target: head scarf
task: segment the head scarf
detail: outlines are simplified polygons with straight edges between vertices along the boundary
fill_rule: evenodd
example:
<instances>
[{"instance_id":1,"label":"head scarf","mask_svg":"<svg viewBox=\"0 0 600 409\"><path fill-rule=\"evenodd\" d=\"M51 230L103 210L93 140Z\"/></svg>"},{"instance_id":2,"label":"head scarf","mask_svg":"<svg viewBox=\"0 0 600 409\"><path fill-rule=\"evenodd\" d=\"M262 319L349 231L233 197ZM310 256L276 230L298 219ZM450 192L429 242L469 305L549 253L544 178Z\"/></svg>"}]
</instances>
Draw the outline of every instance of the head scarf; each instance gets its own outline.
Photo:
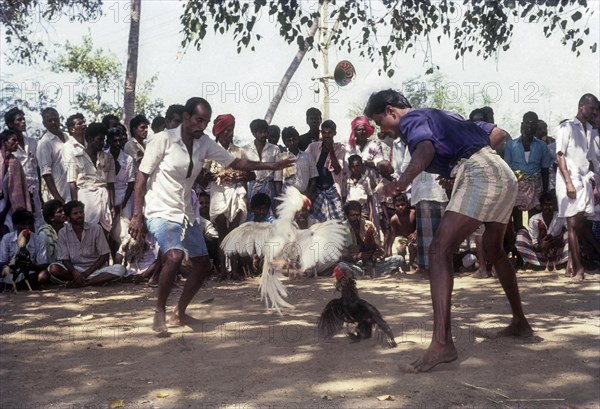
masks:
<instances>
[{"instance_id":1,"label":"head scarf","mask_svg":"<svg viewBox=\"0 0 600 409\"><path fill-rule=\"evenodd\" d=\"M235 124L235 117L230 114L223 114L216 117L214 121L213 130L212 132L215 137L222 133L225 129Z\"/></svg>"},{"instance_id":2,"label":"head scarf","mask_svg":"<svg viewBox=\"0 0 600 409\"><path fill-rule=\"evenodd\" d=\"M354 119L351 124L352 131L349 140L349 146L353 149L356 147L355 136L354 132L356 128L360 126L364 126L367 132L367 139L374 133L374 127L370 123L368 118L364 116L359 116Z\"/></svg>"}]
</instances>

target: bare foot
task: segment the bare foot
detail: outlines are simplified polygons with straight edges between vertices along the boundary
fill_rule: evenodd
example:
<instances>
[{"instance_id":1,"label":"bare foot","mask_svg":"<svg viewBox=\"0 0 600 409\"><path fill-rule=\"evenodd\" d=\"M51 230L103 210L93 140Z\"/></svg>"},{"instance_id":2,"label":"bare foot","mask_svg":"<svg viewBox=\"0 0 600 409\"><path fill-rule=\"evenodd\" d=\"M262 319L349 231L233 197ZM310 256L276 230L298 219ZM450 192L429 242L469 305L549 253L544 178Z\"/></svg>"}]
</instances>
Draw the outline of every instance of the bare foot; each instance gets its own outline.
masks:
<instances>
[{"instance_id":1,"label":"bare foot","mask_svg":"<svg viewBox=\"0 0 600 409\"><path fill-rule=\"evenodd\" d=\"M454 345L440 346L431 344L425 354L415 361L407 365L402 368L405 372L414 373L427 372L439 364L452 362L457 359L458 355Z\"/></svg>"},{"instance_id":2,"label":"bare foot","mask_svg":"<svg viewBox=\"0 0 600 409\"><path fill-rule=\"evenodd\" d=\"M187 325L190 321L194 320L192 317L184 313L180 314L177 308L176 308L170 318L170 323L176 326L183 326Z\"/></svg>"},{"instance_id":3,"label":"bare foot","mask_svg":"<svg viewBox=\"0 0 600 409\"><path fill-rule=\"evenodd\" d=\"M496 333L496 338L503 337L529 337L533 336L534 332L530 326L527 321L521 322L513 322L509 326L501 330Z\"/></svg>"},{"instance_id":4,"label":"bare foot","mask_svg":"<svg viewBox=\"0 0 600 409\"><path fill-rule=\"evenodd\" d=\"M165 315L166 317L166 314L164 310L155 310L154 318L153 321L153 325L152 327L155 332L162 333L166 333L167 331L166 320Z\"/></svg>"},{"instance_id":5,"label":"bare foot","mask_svg":"<svg viewBox=\"0 0 600 409\"><path fill-rule=\"evenodd\" d=\"M573 276L572 281L576 282L580 282L584 280L584 273L582 269L575 274Z\"/></svg>"},{"instance_id":6,"label":"bare foot","mask_svg":"<svg viewBox=\"0 0 600 409\"><path fill-rule=\"evenodd\" d=\"M574 277L574 275L573 271L569 268L568 267L565 271L565 277L571 278L569 277Z\"/></svg>"}]
</instances>

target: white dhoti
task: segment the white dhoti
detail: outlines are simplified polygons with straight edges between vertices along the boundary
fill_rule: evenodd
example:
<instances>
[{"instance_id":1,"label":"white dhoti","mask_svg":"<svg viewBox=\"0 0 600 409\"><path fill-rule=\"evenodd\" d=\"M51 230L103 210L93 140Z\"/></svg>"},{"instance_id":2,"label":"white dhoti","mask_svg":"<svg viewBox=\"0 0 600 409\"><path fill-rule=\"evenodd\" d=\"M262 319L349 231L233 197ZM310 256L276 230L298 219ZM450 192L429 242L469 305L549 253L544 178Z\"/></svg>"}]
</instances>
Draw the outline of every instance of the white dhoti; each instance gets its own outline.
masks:
<instances>
[{"instance_id":1,"label":"white dhoti","mask_svg":"<svg viewBox=\"0 0 600 409\"><path fill-rule=\"evenodd\" d=\"M112 218L110 210L108 191L105 187L90 188L83 187L78 190L78 200L85 204L85 221L91 224L100 224L103 229L110 232L112 225Z\"/></svg>"},{"instance_id":2,"label":"white dhoti","mask_svg":"<svg viewBox=\"0 0 600 409\"><path fill-rule=\"evenodd\" d=\"M594 180L594 173L591 171L585 174L579 174L571 175L571 180L576 192L576 199L570 199L567 195L566 187L564 179L559 170L556 180L556 191L558 202L558 217L571 217L583 212L587 216L592 216L594 213L594 202L592 180Z\"/></svg>"},{"instance_id":3,"label":"white dhoti","mask_svg":"<svg viewBox=\"0 0 600 409\"><path fill-rule=\"evenodd\" d=\"M245 221L247 214L247 208L245 200L246 190L244 187L238 184L234 185L218 185L211 181L210 188L211 195L210 206L210 220L214 223L215 218L220 215L224 215L228 222L232 222L240 212L241 214L241 221Z\"/></svg>"}]
</instances>

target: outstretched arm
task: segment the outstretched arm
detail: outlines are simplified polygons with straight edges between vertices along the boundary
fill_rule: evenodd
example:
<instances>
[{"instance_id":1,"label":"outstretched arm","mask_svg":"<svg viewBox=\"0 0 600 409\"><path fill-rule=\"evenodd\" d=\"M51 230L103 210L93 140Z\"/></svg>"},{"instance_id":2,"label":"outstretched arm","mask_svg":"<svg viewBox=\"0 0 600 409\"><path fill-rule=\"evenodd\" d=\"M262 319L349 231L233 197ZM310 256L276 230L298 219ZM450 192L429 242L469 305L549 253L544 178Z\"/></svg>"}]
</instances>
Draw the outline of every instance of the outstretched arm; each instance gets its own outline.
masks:
<instances>
[{"instance_id":1,"label":"outstretched arm","mask_svg":"<svg viewBox=\"0 0 600 409\"><path fill-rule=\"evenodd\" d=\"M283 159L279 161L275 162L262 162L252 161L245 158L236 158L229 166L230 168L243 171L270 170L272 171L281 170L290 166L297 160L294 159Z\"/></svg>"}]
</instances>

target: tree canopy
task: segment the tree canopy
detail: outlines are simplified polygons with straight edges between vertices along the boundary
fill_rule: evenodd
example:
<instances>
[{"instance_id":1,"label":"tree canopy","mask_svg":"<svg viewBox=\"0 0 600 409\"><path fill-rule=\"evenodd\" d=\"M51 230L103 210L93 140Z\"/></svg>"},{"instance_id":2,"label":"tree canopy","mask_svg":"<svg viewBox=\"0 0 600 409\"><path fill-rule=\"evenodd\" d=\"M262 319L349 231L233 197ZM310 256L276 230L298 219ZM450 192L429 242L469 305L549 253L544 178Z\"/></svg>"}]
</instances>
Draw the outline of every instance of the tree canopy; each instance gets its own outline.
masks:
<instances>
[{"instance_id":1,"label":"tree canopy","mask_svg":"<svg viewBox=\"0 0 600 409\"><path fill-rule=\"evenodd\" d=\"M3 0L0 4L0 23L4 29L4 41L3 50L9 63L35 63L40 59L44 60L48 54L42 34L46 33L48 25L65 18L72 22L83 22L96 20L101 14L102 0L52 0L48 1L32 0Z\"/></svg>"},{"instance_id":2,"label":"tree canopy","mask_svg":"<svg viewBox=\"0 0 600 409\"><path fill-rule=\"evenodd\" d=\"M441 42L443 36L452 40L457 59L471 52L486 59L509 49L516 22L521 21L538 24L546 37L557 36L562 44L579 55L586 44L593 54L597 49L597 42L587 37L590 31L588 23L593 11L588 5L586 0L463 0L459 1L439 0L384 0L378 1L328 0L328 13L334 29L331 45L341 50L353 51L373 61L380 61L379 73L385 72L390 77L394 74L393 59L399 51L409 52L419 40L434 40ZM305 34L319 17L321 0L317 2L303 2L295 0L281 0L277 1L257 0L252 2L231 0L188 0L181 18L184 36L183 46L193 46L199 50L210 28L216 33L232 32L235 40L238 53L247 48L254 50L257 42L266 34L257 32L257 22L262 18L268 18L278 27L280 36L289 44L296 43L300 49L318 47L313 38ZM433 73L432 65L428 71Z\"/></svg>"}]
</instances>

